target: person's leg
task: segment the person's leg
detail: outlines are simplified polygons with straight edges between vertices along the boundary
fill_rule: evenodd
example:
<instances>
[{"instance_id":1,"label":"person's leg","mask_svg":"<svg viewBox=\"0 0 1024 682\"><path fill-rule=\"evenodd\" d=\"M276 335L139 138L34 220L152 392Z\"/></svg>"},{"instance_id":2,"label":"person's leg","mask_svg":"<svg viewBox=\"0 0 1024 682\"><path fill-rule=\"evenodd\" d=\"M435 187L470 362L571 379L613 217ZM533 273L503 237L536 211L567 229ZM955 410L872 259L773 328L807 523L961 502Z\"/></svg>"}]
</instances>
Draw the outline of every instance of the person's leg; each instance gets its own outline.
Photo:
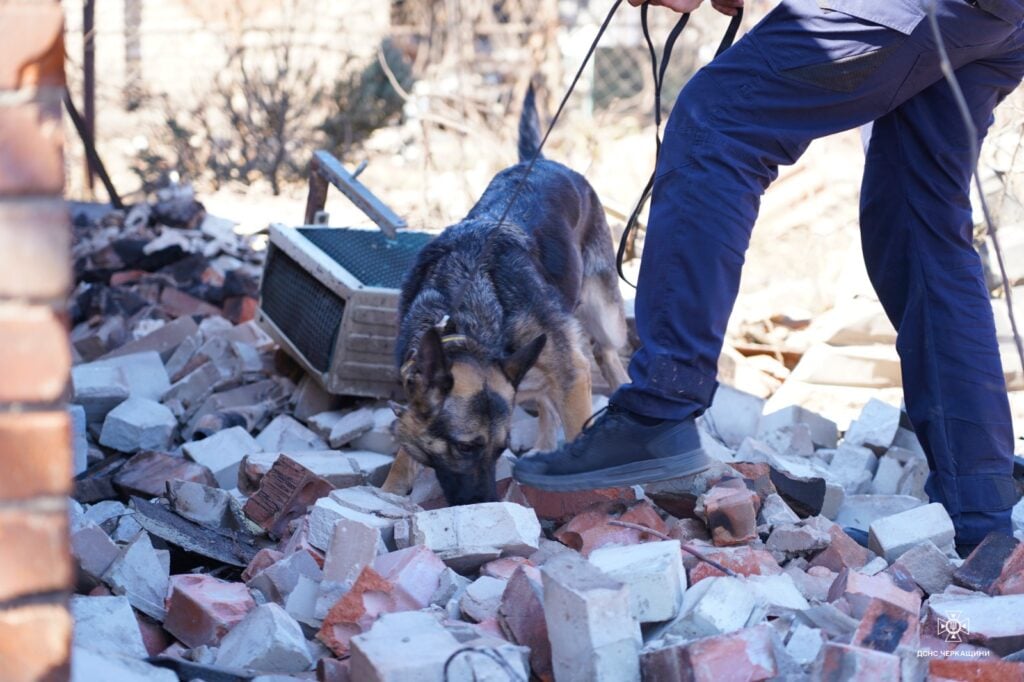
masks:
<instances>
[{"instance_id":1,"label":"person's leg","mask_svg":"<svg viewBox=\"0 0 1024 682\"><path fill-rule=\"evenodd\" d=\"M923 21L910 10L870 4L865 11L874 21L822 10L816 0L785 0L770 15L728 51L695 75L680 94L667 127L658 167L636 302L637 329L642 345L630 365L631 382L613 395L610 410L578 439L557 452L522 460L515 469L519 481L551 489L574 489L643 482L685 474L700 466L699 438L690 418L710 404L716 385L716 369L726 327L738 289L742 264L763 191L777 175L778 166L795 162L812 139L869 122L891 110L900 99L938 80L937 68L927 82L915 66L935 54ZM983 35L986 43L1012 32L1012 27L958 0L941 0L943 29L971 38Z\"/></svg>"},{"instance_id":2,"label":"person's leg","mask_svg":"<svg viewBox=\"0 0 1024 682\"><path fill-rule=\"evenodd\" d=\"M950 87L941 80L874 123L861 197L862 244L869 275L887 313L897 330L907 410L933 470L927 488L930 498L945 505L955 522L958 545L977 545L989 531L1011 533L1010 510L1017 498L1012 472L1013 442L1012 424L990 302L979 257L972 244L973 225L969 193L972 171L969 142ZM1024 72L1024 52L1016 51L999 58L974 62L958 70L957 75L979 132L979 144L990 124L994 106L1018 85Z\"/></svg>"}]
</instances>

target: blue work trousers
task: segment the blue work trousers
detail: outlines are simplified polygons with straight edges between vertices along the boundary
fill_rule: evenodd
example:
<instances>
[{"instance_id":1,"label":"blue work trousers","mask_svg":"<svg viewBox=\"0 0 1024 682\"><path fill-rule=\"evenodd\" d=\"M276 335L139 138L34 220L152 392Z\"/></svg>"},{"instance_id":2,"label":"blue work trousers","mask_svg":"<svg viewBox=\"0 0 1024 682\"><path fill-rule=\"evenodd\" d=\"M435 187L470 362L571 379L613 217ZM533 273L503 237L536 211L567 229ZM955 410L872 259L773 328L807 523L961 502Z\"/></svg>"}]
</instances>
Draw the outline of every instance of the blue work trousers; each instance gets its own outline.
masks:
<instances>
[{"instance_id":1,"label":"blue work trousers","mask_svg":"<svg viewBox=\"0 0 1024 682\"><path fill-rule=\"evenodd\" d=\"M947 506L957 528L959 543L977 543L990 531L1010 531L1010 509L1017 498L1012 475L1013 431L992 311L979 256L972 245L970 142L951 91L941 74L937 47L926 16L927 0L785 0L734 46L695 75L680 94L668 123L657 170L636 299L636 319L641 346L630 366L631 381L613 396L613 403L649 417L682 419L709 406L716 387L716 368L762 193L776 177L779 165L795 163L812 140L874 121L861 193L861 235L866 266L881 303L897 331L907 411L931 465L928 495ZM991 124L995 106L1018 85L1024 73L1023 6L1020 0L937 0L939 27L981 140Z\"/></svg>"}]
</instances>

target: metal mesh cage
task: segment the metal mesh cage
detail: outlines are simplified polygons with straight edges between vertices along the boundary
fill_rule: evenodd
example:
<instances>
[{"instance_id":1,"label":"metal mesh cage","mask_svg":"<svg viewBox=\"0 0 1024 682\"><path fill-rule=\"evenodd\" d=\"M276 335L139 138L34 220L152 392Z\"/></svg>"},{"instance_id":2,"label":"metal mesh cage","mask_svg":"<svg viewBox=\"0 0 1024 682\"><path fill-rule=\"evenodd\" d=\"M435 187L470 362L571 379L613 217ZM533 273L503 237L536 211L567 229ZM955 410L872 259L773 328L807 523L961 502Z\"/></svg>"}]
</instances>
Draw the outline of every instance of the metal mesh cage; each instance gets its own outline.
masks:
<instances>
[{"instance_id":1,"label":"metal mesh cage","mask_svg":"<svg viewBox=\"0 0 1024 682\"><path fill-rule=\"evenodd\" d=\"M433 238L430 234L418 232L399 232L396 240L388 240L380 231L343 228L303 228L298 230L301 234L366 286L399 289L406 274L411 268L420 250Z\"/></svg>"},{"instance_id":2,"label":"metal mesh cage","mask_svg":"<svg viewBox=\"0 0 1024 682\"><path fill-rule=\"evenodd\" d=\"M279 249L271 244L264 273L261 294L261 304L264 312L316 370L326 372L330 367L333 352L345 309L345 302Z\"/></svg>"}]
</instances>

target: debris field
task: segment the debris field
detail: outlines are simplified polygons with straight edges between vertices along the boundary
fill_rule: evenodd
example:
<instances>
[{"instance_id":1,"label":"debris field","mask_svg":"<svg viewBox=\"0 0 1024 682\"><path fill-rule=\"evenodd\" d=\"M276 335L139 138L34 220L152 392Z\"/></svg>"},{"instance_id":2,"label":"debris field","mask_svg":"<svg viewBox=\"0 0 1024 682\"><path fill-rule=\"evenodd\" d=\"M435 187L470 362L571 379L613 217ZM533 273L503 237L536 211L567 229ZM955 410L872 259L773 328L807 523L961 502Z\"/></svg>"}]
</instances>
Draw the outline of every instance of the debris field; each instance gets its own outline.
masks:
<instances>
[{"instance_id":1,"label":"debris field","mask_svg":"<svg viewBox=\"0 0 1024 682\"><path fill-rule=\"evenodd\" d=\"M387 404L328 395L298 368L254 321L263 255L257 238L235 235L230 222L208 215L187 189L177 188L124 212L82 211L75 215L72 402L78 473L70 523L78 583L70 604L75 619L73 679L82 682L152 680L488 681L869 680L873 682L1024 679L1024 543L992 536L964 561L955 555L953 525L943 506L926 501L926 457L898 407L872 399L844 434L833 421L795 405L765 415L764 399L724 385L705 419L705 447L717 463L700 476L646 486L575 493L545 493L513 482L511 464L533 447L538 418L517 407L512 445L498 466L500 501L448 508L431 471L424 471L407 497L380 490L397 450ZM846 526L869 531L869 548L861 547L843 531ZM1014 510L1018 533L1024 528L1024 505Z\"/></svg>"}]
</instances>

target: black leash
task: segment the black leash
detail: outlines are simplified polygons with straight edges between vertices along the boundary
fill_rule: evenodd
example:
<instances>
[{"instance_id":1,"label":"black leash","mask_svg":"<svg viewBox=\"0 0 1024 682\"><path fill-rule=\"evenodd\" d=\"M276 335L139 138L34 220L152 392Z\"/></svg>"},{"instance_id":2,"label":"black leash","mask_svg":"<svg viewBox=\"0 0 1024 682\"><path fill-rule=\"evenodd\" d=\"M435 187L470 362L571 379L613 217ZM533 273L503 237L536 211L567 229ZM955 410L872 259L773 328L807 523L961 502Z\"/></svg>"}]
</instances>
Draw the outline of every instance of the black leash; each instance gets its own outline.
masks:
<instances>
[{"instance_id":1,"label":"black leash","mask_svg":"<svg viewBox=\"0 0 1024 682\"><path fill-rule=\"evenodd\" d=\"M551 134L607 29L623 1L616 0L604 19L584 58L563 97L536 151L526 167L524 172L497 223L497 230L504 225L515 203L520 196L525 185ZM655 99L656 141L658 153L661 146L660 128L661 122L661 91L671 54L677 40L688 22L690 13L683 14L668 36L660 64L651 38L648 21L649 4L645 3L641 8L642 30L650 52L655 83ZM617 269L620 277L635 288L625 277L622 271L622 262L627 240L653 188L655 171L651 177L636 208L628 221L618 248ZM716 57L733 44L742 19L742 8L732 18L724 37L716 53ZM471 272L451 303L451 310L458 309L474 273ZM487 242L478 262L484 262L494 240Z\"/></svg>"},{"instance_id":2,"label":"black leash","mask_svg":"<svg viewBox=\"0 0 1024 682\"><path fill-rule=\"evenodd\" d=\"M641 214L652 193L657 171L657 161L660 156L662 141L660 130L662 122L662 92L665 76L672 52L679 36L687 24L690 16L688 12L682 15L667 37L662 53L660 62L650 33L648 15L649 4L645 3L641 9L641 21L643 33L650 54L654 81L655 104L654 105L656 154L655 167L636 205L627 222L619 243L616 258L616 266L619 277L635 289L636 285L628 280L623 271L623 263L626 252L630 245L630 237L634 230ZM743 11L741 7L733 17L715 54L716 58L733 45L742 21Z\"/></svg>"}]
</instances>

